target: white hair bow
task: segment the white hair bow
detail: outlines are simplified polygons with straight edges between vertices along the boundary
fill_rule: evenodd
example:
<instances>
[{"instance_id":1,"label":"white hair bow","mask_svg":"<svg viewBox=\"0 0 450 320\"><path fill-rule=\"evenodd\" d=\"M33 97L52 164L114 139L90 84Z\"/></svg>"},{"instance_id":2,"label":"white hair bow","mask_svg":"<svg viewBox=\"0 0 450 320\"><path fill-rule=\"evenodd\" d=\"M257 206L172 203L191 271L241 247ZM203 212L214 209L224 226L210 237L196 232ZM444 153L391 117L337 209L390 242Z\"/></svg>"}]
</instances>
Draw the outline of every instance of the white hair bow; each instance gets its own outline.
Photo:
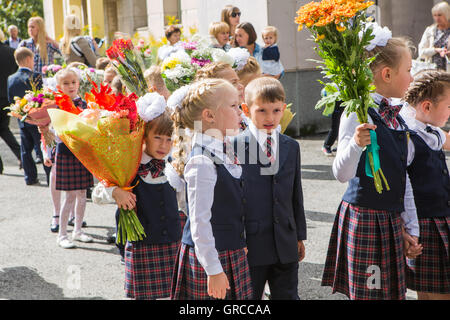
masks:
<instances>
[{"instance_id":1,"label":"white hair bow","mask_svg":"<svg viewBox=\"0 0 450 320\"><path fill-rule=\"evenodd\" d=\"M136 103L138 113L141 118L146 122L148 122L156 118L165 112L166 106L166 102L163 96L162 96L156 92L146 93L143 97L140 97Z\"/></svg>"}]
</instances>

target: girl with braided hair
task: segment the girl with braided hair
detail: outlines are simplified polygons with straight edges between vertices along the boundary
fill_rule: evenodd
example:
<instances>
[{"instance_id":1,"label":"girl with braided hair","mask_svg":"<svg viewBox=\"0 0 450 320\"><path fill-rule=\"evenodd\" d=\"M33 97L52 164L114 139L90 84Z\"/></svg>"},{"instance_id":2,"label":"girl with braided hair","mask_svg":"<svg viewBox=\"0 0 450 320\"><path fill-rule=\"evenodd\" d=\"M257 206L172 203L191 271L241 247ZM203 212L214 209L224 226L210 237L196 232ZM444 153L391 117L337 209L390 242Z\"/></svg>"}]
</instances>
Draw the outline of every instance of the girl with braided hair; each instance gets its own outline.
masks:
<instances>
[{"instance_id":1,"label":"girl with braided hair","mask_svg":"<svg viewBox=\"0 0 450 320\"><path fill-rule=\"evenodd\" d=\"M409 106L403 112L409 127L417 133L411 136L414 159L408 168L408 172L413 190L420 230L420 241L423 247L423 253L414 259L407 259L406 280L408 288L417 291L419 300L450 300L450 251L449 247L450 231L450 178L443 149L450 150L450 143L449 134L440 129L446 124L450 115L450 74L442 71L424 71L419 74L406 93L405 99Z\"/></svg>"},{"instance_id":2,"label":"girl with braided hair","mask_svg":"<svg viewBox=\"0 0 450 320\"><path fill-rule=\"evenodd\" d=\"M189 88L181 106L176 108L173 117L176 134L182 139L175 139L176 143L183 143L184 139L181 135L181 131L187 128L193 131L190 155L186 157L185 151L181 148L181 152L174 152L174 166L186 182L188 209L188 217L183 232L182 242L172 285L172 299L191 300L201 300L214 298L243 300L252 298L252 292L248 264L246 255L245 218L243 206L245 202L243 191L242 170L233 151L232 143L227 143L226 136L235 135L239 132L240 115L238 91L227 81L222 79L206 79L193 83Z\"/></svg>"}]
</instances>

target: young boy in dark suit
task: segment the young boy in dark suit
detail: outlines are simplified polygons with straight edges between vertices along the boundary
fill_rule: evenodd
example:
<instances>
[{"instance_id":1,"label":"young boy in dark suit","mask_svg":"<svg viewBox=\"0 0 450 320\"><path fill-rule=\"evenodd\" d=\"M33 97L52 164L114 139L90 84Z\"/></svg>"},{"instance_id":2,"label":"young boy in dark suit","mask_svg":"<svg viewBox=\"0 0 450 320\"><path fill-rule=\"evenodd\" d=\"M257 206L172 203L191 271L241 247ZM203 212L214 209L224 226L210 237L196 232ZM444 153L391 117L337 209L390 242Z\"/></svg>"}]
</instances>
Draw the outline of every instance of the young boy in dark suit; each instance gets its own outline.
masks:
<instances>
[{"instance_id":1,"label":"young boy in dark suit","mask_svg":"<svg viewBox=\"0 0 450 320\"><path fill-rule=\"evenodd\" d=\"M20 47L14 53L14 57L19 68L16 73L9 76L7 81L8 99L10 103L14 103L14 97L24 97L26 91L32 89L31 83L35 82L38 88L42 88L42 80L41 75L33 72L34 62L34 55L32 51L24 47ZM24 171L25 181L27 185L38 184L37 172L36 165L32 157L32 151L35 145L40 145L40 138L41 136L36 125L32 125L19 120L20 133L21 139L21 160Z\"/></svg>"},{"instance_id":2,"label":"young boy in dark suit","mask_svg":"<svg viewBox=\"0 0 450 320\"><path fill-rule=\"evenodd\" d=\"M297 288L298 282L298 263L304 258L305 250L303 242L306 238L306 224L303 203L300 169L300 151L299 144L291 138L278 132L278 127L286 105L284 89L279 81L270 77L261 77L250 82L245 90L245 102L242 106L244 112L251 120L249 127L236 138L235 145L239 160L243 168L245 199L244 203L246 216L245 221L248 252L248 259L254 295L254 299L261 299L266 281L269 283L272 299L295 300L299 299Z\"/></svg>"}]
</instances>

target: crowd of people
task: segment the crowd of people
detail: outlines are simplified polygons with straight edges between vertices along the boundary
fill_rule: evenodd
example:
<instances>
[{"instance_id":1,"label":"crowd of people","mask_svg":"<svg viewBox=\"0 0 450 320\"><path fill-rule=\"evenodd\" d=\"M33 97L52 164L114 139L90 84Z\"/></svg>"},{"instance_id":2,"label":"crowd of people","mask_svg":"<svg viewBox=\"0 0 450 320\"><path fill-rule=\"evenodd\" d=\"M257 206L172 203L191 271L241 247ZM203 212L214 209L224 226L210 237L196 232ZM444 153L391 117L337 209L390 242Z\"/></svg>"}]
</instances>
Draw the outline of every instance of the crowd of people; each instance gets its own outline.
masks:
<instances>
[{"instance_id":1,"label":"crowd of people","mask_svg":"<svg viewBox=\"0 0 450 320\"><path fill-rule=\"evenodd\" d=\"M212 22L210 29L211 46L226 51L234 47L245 48L250 55L239 68L225 62L210 62L198 70L192 83L173 92L168 91L160 66L156 64L144 71L148 92L139 103L138 113L145 122L144 139L140 164L132 184L132 190L98 183L92 191L93 203L117 203L116 220L118 225L120 210L137 209L139 219L147 236L143 240L117 244L125 269L125 294L132 299L262 299L268 283L271 299L297 300L299 263L304 259L307 233L301 175L299 142L279 132L285 106L286 93L279 79L283 74L277 42L277 28L268 25L262 32L264 48L256 43L257 35L251 23L240 21L241 11L229 5L222 12L222 22ZM405 299L407 287L417 291L419 299L450 299L450 271L449 250L450 216L449 202L450 178L443 151L450 148L449 135L441 129L449 119L450 77L446 71L425 70L411 77L412 55L409 43L403 39L390 36L386 43L374 42L374 48L366 53L375 59L371 64L376 90L372 97L378 108L369 108L369 123L359 124L354 113L341 119L337 151L332 170L337 180L349 183L338 209L329 242L322 284L353 299ZM27 185L38 183L36 169L31 153L36 143L34 136L44 134L42 160L49 175L50 192L54 208L50 231L58 232L57 243L63 249L76 248L74 241L92 242L92 238L82 231L88 189L94 187L93 176L58 136L52 125L41 128L24 123L21 127L21 160ZM61 52L68 63L82 63L104 69L103 82L111 87L115 95L126 94L127 89L108 59L98 56L95 42L80 36L79 21L71 15L65 19L65 32L60 44L47 37L42 18L31 18L28 24L29 39L21 41L15 50L0 44L0 58L12 53L19 68L11 71L7 83L2 89L9 103L32 87L30 78L39 78L43 66L52 62L54 53ZM376 131L381 152L380 161L390 184L389 192L378 193L366 171L366 148L371 142L370 130ZM56 72L57 88L69 97L77 108L85 109L87 105L81 96L79 74L69 67ZM158 56L161 61L183 49L180 42L181 30L175 25L166 29L167 44L159 49ZM377 266L381 271L374 287L368 284L370 266ZM433 12L441 34L447 26L440 22L441 6ZM74 225L72 237L67 235L67 226L72 216ZM18 150L9 133L5 134L12 150ZM47 137L53 137L56 147L50 147ZM436 55L441 56L442 51L435 48Z\"/></svg>"}]
</instances>

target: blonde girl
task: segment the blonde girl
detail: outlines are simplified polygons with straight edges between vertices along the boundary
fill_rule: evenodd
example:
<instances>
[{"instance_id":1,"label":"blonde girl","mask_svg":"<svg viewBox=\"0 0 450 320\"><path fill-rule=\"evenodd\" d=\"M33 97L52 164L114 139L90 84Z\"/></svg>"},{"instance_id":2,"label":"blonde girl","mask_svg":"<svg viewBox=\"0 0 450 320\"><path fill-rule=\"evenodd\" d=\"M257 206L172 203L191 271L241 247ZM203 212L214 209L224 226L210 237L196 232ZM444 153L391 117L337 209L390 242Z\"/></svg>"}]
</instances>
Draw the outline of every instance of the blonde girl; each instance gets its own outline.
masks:
<instances>
[{"instance_id":1,"label":"blonde girl","mask_svg":"<svg viewBox=\"0 0 450 320\"><path fill-rule=\"evenodd\" d=\"M221 79L204 79L191 85L181 107L175 110L174 119L176 136L181 137L181 130L187 128L194 131L192 142L192 149L185 166L183 156L175 154L174 166L180 175L184 175L187 186L188 206L188 217L183 233L182 242L173 284L172 299L209 299L214 298L225 299L251 299L252 295L248 264L245 251L246 244L244 227L243 208L244 195L242 189L242 168L238 163L231 146L227 144L226 135L234 135L239 132L240 114L238 92L229 82ZM176 143L182 143L183 139L177 139Z\"/></svg>"},{"instance_id":2,"label":"blonde girl","mask_svg":"<svg viewBox=\"0 0 450 320\"><path fill-rule=\"evenodd\" d=\"M30 49L34 54L34 72L41 73L43 65L48 65L54 63L54 54L56 53L60 54L59 47L57 43L53 39L49 38L46 32L44 20L40 17L33 17L28 20L28 33L30 38L21 42L18 47L26 47Z\"/></svg>"}]
</instances>

